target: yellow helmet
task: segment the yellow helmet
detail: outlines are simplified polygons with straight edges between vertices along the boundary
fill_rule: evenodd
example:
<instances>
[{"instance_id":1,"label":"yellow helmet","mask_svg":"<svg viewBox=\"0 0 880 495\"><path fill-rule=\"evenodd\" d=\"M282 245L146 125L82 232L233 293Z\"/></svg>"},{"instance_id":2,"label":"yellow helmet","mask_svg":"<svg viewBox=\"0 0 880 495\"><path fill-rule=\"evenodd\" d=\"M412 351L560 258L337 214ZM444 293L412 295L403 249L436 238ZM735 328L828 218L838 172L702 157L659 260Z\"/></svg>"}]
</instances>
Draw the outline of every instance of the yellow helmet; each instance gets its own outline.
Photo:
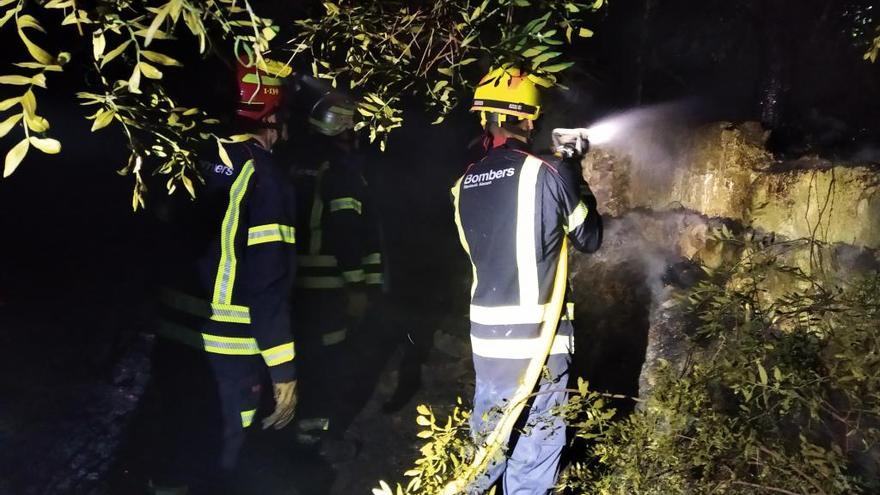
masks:
<instances>
[{"instance_id":1,"label":"yellow helmet","mask_svg":"<svg viewBox=\"0 0 880 495\"><path fill-rule=\"evenodd\" d=\"M480 112L482 125L485 126L489 118L489 114L496 114L496 123L502 124L508 115L515 117L519 120L523 119L536 120L540 114L540 97L538 85L546 85L541 81L515 67L503 66L489 72L480 82L476 88L472 105L470 110L474 112Z\"/></svg>"}]
</instances>

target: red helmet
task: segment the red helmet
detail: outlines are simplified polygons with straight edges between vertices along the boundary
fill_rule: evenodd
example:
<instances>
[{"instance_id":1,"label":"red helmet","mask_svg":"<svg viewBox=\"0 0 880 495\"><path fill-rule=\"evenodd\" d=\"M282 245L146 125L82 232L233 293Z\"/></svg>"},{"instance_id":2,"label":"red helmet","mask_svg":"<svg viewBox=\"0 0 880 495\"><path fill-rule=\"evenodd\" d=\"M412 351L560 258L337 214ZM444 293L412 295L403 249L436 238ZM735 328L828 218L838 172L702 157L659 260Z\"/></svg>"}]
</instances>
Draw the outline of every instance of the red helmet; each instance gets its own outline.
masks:
<instances>
[{"instance_id":1,"label":"red helmet","mask_svg":"<svg viewBox=\"0 0 880 495\"><path fill-rule=\"evenodd\" d=\"M236 110L236 115L242 118L259 122L265 117L275 112L281 107L283 95L282 79L268 74L255 66L247 67L239 61L237 69L237 80L239 91L239 98Z\"/></svg>"}]
</instances>

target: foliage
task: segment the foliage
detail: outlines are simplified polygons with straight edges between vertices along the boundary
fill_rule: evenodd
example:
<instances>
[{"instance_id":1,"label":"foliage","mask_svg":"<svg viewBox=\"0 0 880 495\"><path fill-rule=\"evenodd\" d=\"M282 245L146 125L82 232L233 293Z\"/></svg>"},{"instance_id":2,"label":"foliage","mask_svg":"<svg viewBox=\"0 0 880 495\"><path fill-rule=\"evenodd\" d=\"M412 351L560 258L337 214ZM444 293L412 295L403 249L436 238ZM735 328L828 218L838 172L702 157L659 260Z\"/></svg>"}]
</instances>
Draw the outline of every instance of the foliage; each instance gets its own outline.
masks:
<instances>
[{"instance_id":1,"label":"foliage","mask_svg":"<svg viewBox=\"0 0 880 495\"><path fill-rule=\"evenodd\" d=\"M817 275L810 276L786 263L793 251L813 243L806 241L761 247L741 240L729 239L745 251L741 261L717 271L706 269L708 277L678 296L677 317L694 322L688 333L693 348L685 362L661 365L653 392L632 415L616 419L602 396L581 383L569 404L560 411L573 429L577 460L566 469L559 484L568 493L625 494L844 494L877 492L880 461L880 338L876 331L880 322L880 275L874 273L857 279L833 282ZM435 449L438 441L431 436L413 470L405 473L424 485L426 473L451 477L473 447L461 442L453 448ZM401 493L436 493L430 490L412 490L413 480ZM389 495L393 493L386 484L374 494ZM429 464L431 471L419 469Z\"/></svg>"},{"instance_id":2,"label":"foliage","mask_svg":"<svg viewBox=\"0 0 880 495\"><path fill-rule=\"evenodd\" d=\"M256 15L249 0L159 0L144 2L125 0L0 0L0 27L13 22L28 60L15 64L15 72L0 77L0 85L21 89L20 94L0 101L0 138L19 128L23 137L5 155L4 178L13 173L32 147L47 153L59 153L62 143L49 136L50 122L37 113L37 91L46 88L53 74L73 66L86 74L84 87L76 94L83 105L94 106L92 132L117 124L127 140L130 156L120 173L134 176L133 208L143 207L146 171L168 175L167 188L172 192L180 185L194 196L193 180L198 180L196 151L205 140L215 140L224 159L222 143L243 138L221 138L217 119L172 97L163 85L164 72L182 67L179 56L188 48L178 40L185 37L202 56L210 50L249 62L264 63L263 56L279 30L271 20ZM344 81L363 95L360 112L365 118L358 126L368 131L372 141L380 136L383 149L388 132L402 125L401 102L406 96L425 99L441 121L473 81L462 71L482 57L491 63L512 62L528 67L552 83L558 73L571 65L557 48L576 36L590 36L592 32L581 26L583 14L600 8L605 0L588 2L537 0L470 0L406 2L398 1L358 2L323 2L322 13L296 22L293 37L287 44L288 65L300 59L310 62L314 75L334 82ZM72 47L69 52L46 49L52 44ZM91 53L91 59L74 59L71 53Z\"/></svg>"},{"instance_id":3,"label":"foliage","mask_svg":"<svg viewBox=\"0 0 880 495\"><path fill-rule=\"evenodd\" d=\"M47 136L51 124L37 113L36 88L46 89L50 73L63 71L72 58L69 52L50 53L33 40L36 33L50 34L43 26L51 21L57 38L70 29L76 33L74 43L90 45L91 60L77 60L77 65L95 76L86 78L100 82L77 95L83 105L99 106L90 116L93 132L118 122L127 140L130 153L128 163L119 173L135 175L133 207L143 206L145 188L142 171L145 160L154 159L157 173L169 175L168 188L172 192L179 183L194 196L192 178L196 178L194 149L205 139L228 142L242 138L223 139L211 130L218 122L197 108L184 107L173 100L162 86L163 72L182 64L165 52L179 50L177 37L186 33L202 55L218 41L224 40L232 46L232 54L243 60L260 62L277 30L270 20L256 16L247 0L169 0L152 4L127 0L102 0L91 2L72 0L27 1L23 0L0 0L0 8L7 7L0 17L0 27L14 19L18 36L31 60L14 64L18 73L0 76L0 85L23 87L23 93L0 102L0 111L12 110L13 114L0 123L0 138L12 131L20 121L23 138L7 153L4 166L4 178L13 173L32 146L46 153L59 153L62 143Z\"/></svg>"},{"instance_id":4,"label":"foliage","mask_svg":"<svg viewBox=\"0 0 880 495\"><path fill-rule=\"evenodd\" d=\"M439 123L483 74L466 72L471 65L480 60L496 67L503 63L511 63L528 69L551 84L555 83L557 74L574 63L563 60L561 46L575 38L592 36L592 31L582 26L584 14L601 8L605 0L587 2L543 0L459 0L359 2L353 0L323 1L327 14L297 22L298 33L288 42L291 60L306 53L312 61L312 71L315 76L362 92L365 97L359 111L365 119L358 125L368 128L371 141L380 136L382 148L388 132L402 124L401 99L412 95L426 101Z\"/></svg>"}]
</instances>

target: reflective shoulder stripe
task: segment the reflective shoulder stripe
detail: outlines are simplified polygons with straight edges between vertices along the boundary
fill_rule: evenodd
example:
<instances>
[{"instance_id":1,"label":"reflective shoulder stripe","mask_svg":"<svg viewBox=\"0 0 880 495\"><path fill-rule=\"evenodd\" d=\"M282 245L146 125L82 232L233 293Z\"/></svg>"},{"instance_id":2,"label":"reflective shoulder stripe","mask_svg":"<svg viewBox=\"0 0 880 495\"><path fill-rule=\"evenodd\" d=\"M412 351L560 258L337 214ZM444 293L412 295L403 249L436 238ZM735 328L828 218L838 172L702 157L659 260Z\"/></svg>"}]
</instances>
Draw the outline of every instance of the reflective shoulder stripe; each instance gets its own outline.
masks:
<instances>
[{"instance_id":1,"label":"reflective shoulder stripe","mask_svg":"<svg viewBox=\"0 0 880 495\"><path fill-rule=\"evenodd\" d=\"M520 171L518 190L516 232L516 255L519 286L519 305L537 304L539 300L539 289L535 230L536 192L538 175L542 165L541 160L536 157L528 155Z\"/></svg>"},{"instance_id":2,"label":"reflective shoulder stripe","mask_svg":"<svg viewBox=\"0 0 880 495\"><path fill-rule=\"evenodd\" d=\"M159 297L160 301L167 306L179 311L195 316L203 318L208 318L214 321L249 324L251 322L250 317L249 308L245 306L226 304L212 304L207 301L173 289L167 288L160 289Z\"/></svg>"},{"instance_id":3,"label":"reflective shoulder stripe","mask_svg":"<svg viewBox=\"0 0 880 495\"><path fill-rule=\"evenodd\" d=\"M282 344L266 350L260 351L267 366L272 367L291 361L295 358L295 347L293 342Z\"/></svg>"},{"instance_id":4,"label":"reflective shoulder stripe","mask_svg":"<svg viewBox=\"0 0 880 495\"><path fill-rule=\"evenodd\" d=\"M565 228L566 233L570 232L574 230L583 224L588 215L589 211L587 207L583 202L579 202L574 211L569 215L568 219L567 224Z\"/></svg>"},{"instance_id":5,"label":"reflective shoulder stripe","mask_svg":"<svg viewBox=\"0 0 880 495\"><path fill-rule=\"evenodd\" d=\"M365 283L369 285L380 285L384 283L384 275L381 273L371 273L365 275Z\"/></svg>"},{"instance_id":6,"label":"reflective shoulder stripe","mask_svg":"<svg viewBox=\"0 0 880 495\"><path fill-rule=\"evenodd\" d=\"M369 265L374 265L381 264L382 260L381 253L372 253L362 258L362 264Z\"/></svg>"},{"instance_id":7,"label":"reflective shoulder stripe","mask_svg":"<svg viewBox=\"0 0 880 495\"><path fill-rule=\"evenodd\" d=\"M251 227L248 230L248 246L271 242L281 242L291 244L295 244L295 228L291 226L278 224L268 224L259 226Z\"/></svg>"},{"instance_id":8,"label":"reflective shoulder stripe","mask_svg":"<svg viewBox=\"0 0 880 495\"><path fill-rule=\"evenodd\" d=\"M359 214L362 214L362 202L352 197L344 197L342 198L333 199L329 201L330 208L330 212L334 212L344 210L352 210Z\"/></svg>"},{"instance_id":9,"label":"reflective shoulder stripe","mask_svg":"<svg viewBox=\"0 0 880 495\"><path fill-rule=\"evenodd\" d=\"M309 289L336 289L344 287L344 282L341 277L331 276L305 276L297 278L297 285L302 288Z\"/></svg>"},{"instance_id":10,"label":"reflective shoulder stripe","mask_svg":"<svg viewBox=\"0 0 880 495\"><path fill-rule=\"evenodd\" d=\"M241 203L244 197L250 179L254 172L253 160L248 160L244 165L239 175L233 183L230 189L229 203L221 226L221 253L213 291L212 303L223 304L230 304L232 299L232 291L234 286L237 261L235 251L235 235L240 219Z\"/></svg>"},{"instance_id":11,"label":"reflective shoulder stripe","mask_svg":"<svg viewBox=\"0 0 880 495\"><path fill-rule=\"evenodd\" d=\"M322 344L325 346L329 346L338 344L344 341L347 337L347 329L343 329L335 332L325 333L322 337Z\"/></svg>"},{"instance_id":12,"label":"reflective shoulder stripe","mask_svg":"<svg viewBox=\"0 0 880 495\"><path fill-rule=\"evenodd\" d=\"M298 266L307 267L312 267L316 268L323 267L334 267L338 266L338 262L335 256L327 255L301 255L297 257Z\"/></svg>"},{"instance_id":13,"label":"reflective shoulder stripe","mask_svg":"<svg viewBox=\"0 0 880 495\"><path fill-rule=\"evenodd\" d=\"M253 410L240 411L241 419L243 428L247 428L251 426L253 422L256 413L256 409L251 409Z\"/></svg>"},{"instance_id":14,"label":"reflective shoulder stripe","mask_svg":"<svg viewBox=\"0 0 880 495\"><path fill-rule=\"evenodd\" d=\"M501 306L493 307L470 305L470 320L476 323L486 325L537 324L544 321L547 305Z\"/></svg>"},{"instance_id":15,"label":"reflective shoulder stripe","mask_svg":"<svg viewBox=\"0 0 880 495\"><path fill-rule=\"evenodd\" d=\"M354 283L363 282L365 279L365 275L363 269L354 270L342 272L342 277L346 283Z\"/></svg>"},{"instance_id":16,"label":"reflective shoulder stripe","mask_svg":"<svg viewBox=\"0 0 880 495\"><path fill-rule=\"evenodd\" d=\"M472 259L469 245L466 238L462 224L460 207L461 185L463 178L461 176L451 190L453 196L455 221L461 243L471 262L472 272L471 298L475 294L478 282L477 270Z\"/></svg>"},{"instance_id":17,"label":"reflective shoulder stripe","mask_svg":"<svg viewBox=\"0 0 880 495\"><path fill-rule=\"evenodd\" d=\"M503 359L532 359L535 354L535 347L539 342L540 338L518 339L487 339L471 336L472 350L474 355L486 358ZM555 335L549 355L569 354L574 352L574 338L570 335Z\"/></svg>"}]
</instances>

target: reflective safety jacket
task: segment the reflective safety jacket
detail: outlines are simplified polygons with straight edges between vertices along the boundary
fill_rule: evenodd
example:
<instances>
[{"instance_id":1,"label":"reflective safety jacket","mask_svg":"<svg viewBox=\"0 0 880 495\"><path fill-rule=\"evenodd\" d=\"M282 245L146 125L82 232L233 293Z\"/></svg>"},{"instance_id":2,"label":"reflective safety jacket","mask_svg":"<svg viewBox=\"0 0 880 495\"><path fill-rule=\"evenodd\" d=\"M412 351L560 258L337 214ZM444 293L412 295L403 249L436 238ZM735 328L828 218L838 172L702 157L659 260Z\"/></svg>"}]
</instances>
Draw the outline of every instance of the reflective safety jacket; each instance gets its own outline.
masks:
<instances>
[{"instance_id":1,"label":"reflective safety jacket","mask_svg":"<svg viewBox=\"0 0 880 495\"><path fill-rule=\"evenodd\" d=\"M295 378L295 348L292 334L290 299L296 272L295 236L295 197L286 175L279 169L270 153L253 143L249 142L226 147L234 167L228 167L220 160L202 163L202 174L206 183L200 189L194 202L176 195L175 203L161 209L160 215L165 221L168 272L164 285L160 290L161 313L159 335L202 349L214 356L261 356L274 382L285 382Z\"/></svg>"},{"instance_id":2,"label":"reflective safety jacket","mask_svg":"<svg viewBox=\"0 0 880 495\"><path fill-rule=\"evenodd\" d=\"M383 282L381 253L379 249L377 226L373 209L367 194L367 185L362 173L362 159L359 154L339 154L330 157L316 168L305 168L297 171L295 184L298 192L298 225L300 229L300 246L298 287L309 290L330 291L345 288L363 288L367 286L381 286Z\"/></svg>"},{"instance_id":3,"label":"reflective safety jacket","mask_svg":"<svg viewBox=\"0 0 880 495\"><path fill-rule=\"evenodd\" d=\"M470 166L452 189L456 220L462 245L471 259L473 271L472 297L470 311L472 346L475 357L494 359L527 359L532 357L546 306L550 299L563 239L567 235L572 245L580 251L593 252L600 247L602 236L602 224L592 195L580 176L578 165L559 162L546 162L526 152L524 143L509 139L505 144L491 150L484 159ZM551 354L568 353L571 348L571 335L557 334Z\"/></svg>"}]
</instances>

